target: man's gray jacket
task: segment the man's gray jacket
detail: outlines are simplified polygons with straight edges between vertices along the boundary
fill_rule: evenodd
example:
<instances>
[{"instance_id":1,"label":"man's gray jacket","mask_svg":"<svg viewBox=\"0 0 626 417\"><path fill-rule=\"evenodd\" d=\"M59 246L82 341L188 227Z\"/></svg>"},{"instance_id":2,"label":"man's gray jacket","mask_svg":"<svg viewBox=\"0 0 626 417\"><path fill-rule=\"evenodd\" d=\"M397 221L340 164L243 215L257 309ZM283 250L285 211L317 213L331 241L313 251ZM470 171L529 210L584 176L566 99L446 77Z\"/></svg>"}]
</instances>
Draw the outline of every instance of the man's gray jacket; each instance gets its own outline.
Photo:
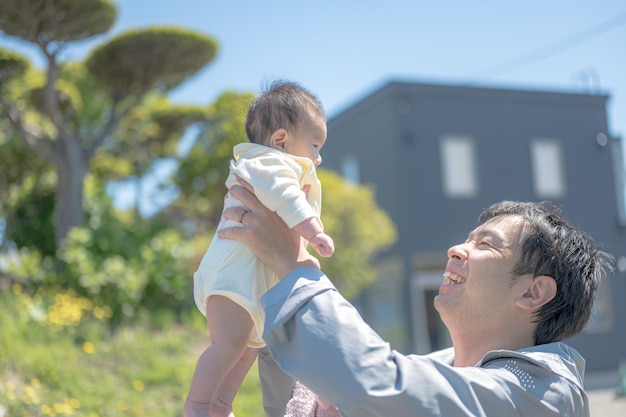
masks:
<instances>
[{"instance_id":1,"label":"man's gray jacket","mask_svg":"<svg viewBox=\"0 0 626 417\"><path fill-rule=\"evenodd\" d=\"M404 355L394 350L364 322L354 307L343 298L324 274L314 268L301 268L293 271L263 296L262 301L266 314L264 336L269 351L280 368L337 407L344 417L461 416L505 417L512 416L568 416L585 417L590 415L588 399L583 389L584 360L579 353L564 343L552 343L515 351L489 351L475 367L453 367L454 351L449 349L428 355ZM265 372L271 361L270 355L261 355L259 364L264 392L265 407L270 417L280 414L289 395L285 390L292 386L289 377L279 372Z\"/></svg>"}]
</instances>

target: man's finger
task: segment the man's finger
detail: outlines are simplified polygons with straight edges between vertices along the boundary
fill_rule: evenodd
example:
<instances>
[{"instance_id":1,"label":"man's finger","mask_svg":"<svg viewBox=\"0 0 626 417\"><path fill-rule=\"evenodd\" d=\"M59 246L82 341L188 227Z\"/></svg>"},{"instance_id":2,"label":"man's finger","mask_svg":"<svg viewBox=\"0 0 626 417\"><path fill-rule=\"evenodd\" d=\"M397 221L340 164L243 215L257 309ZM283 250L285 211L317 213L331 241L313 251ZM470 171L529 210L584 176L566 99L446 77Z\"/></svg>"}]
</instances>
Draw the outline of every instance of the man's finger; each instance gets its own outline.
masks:
<instances>
[{"instance_id":1,"label":"man's finger","mask_svg":"<svg viewBox=\"0 0 626 417\"><path fill-rule=\"evenodd\" d=\"M232 207L225 209L222 214L222 217L227 220L230 220L239 222L239 221L247 210L245 208L241 207Z\"/></svg>"},{"instance_id":2,"label":"man's finger","mask_svg":"<svg viewBox=\"0 0 626 417\"><path fill-rule=\"evenodd\" d=\"M239 175L235 174L236 179L239 183L240 184L249 191L249 192L254 193L254 189L252 185L241 177Z\"/></svg>"},{"instance_id":3,"label":"man's finger","mask_svg":"<svg viewBox=\"0 0 626 417\"><path fill-rule=\"evenodd\" d=\"M236 229L242 229L239 227L226 227L228 228L217 230L217 235L222 239L235 239L236 237Z\"/></svg>"},{"instance_id":4,"label":"man's finger","mask_svg":"<svg viewBox=\"0 0 626 417\"><path fill-rule=\"evenodd\" d=\"M242 235L242 228L240 227L230 227L228 228L224 228L217 231L217 234L220 238L225 239L229 239L240 240Z\"/></svg>"}]
</instances>

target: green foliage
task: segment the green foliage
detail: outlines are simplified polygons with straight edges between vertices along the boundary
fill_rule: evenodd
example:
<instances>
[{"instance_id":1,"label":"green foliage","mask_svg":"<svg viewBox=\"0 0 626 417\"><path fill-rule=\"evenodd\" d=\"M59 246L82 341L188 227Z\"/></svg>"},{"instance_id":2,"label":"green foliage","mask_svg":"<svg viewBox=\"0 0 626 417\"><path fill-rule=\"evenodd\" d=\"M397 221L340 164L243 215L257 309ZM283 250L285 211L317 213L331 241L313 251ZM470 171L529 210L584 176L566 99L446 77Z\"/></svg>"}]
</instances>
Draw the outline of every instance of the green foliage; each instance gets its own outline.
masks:
<instances>
[{"instance_id":1,"label":"green foliage","mask_svg":"<svg viewBox=\"0 0 626 417\"><path fill-rule=\"evenodd\" d=\"M29 68L30 64L28 60L19 54L0 48L0 87L7 81L14 78L22 76Z\"/></svg>"},{"instance_id":2,"label":"green foliage","mask_svg":"<svg viewBox=\"0 0 626 417\"><path fill-rule=\"evenodd\" d=\"M179 106L172 105L168 103L164 103L160 106L155 108L153 112L153 119L159 128L159 136L164 139L173 137L180 138L180 133L185 131L188 126L194 123L207 120L208 116L206 110L198 107L185 105Z\"/></svg>"},{"instance_id":3,"label":"green foliage","mask_svg":"<svg viewBox=\"0 0 626 417\"><path fill-rule=\"evenodd\" d=\"M0 109L11 131L9 140L21 140L28 145L28 150L46 159L58 175L55 193L55 247L59 247L71 228L82 224L84 215L82 188L94 157L98 155L95 174L103 180L118 179L127 175L143 176L161 154L174 155L177 141L182 135L187 126L205 118L204 109L190 106L169 106L149 114L150 119L139 121L154 135L142 136L127 135L119 126L148 96L163 101L163 95L196 73L215 57L217 44L211 37L180 28L154 28L128 31L98 46L84 62L60 62L57 55L72 42L107 32L112 26L117 16L117 9L114 3L108 0L0 0L0 29L7 35L33 43L45 59L46 69L28 71L28 62L17 54L0 49ZM11 208L4 203L0 208L3 214L10 213ZM121 146L115 146L119 138L129 139Z\"/></svg>"},{"instance_id":4,"label":"green foliage","mask_svg":"<svg viewBox=\"0 0 626 417\"><path fill-rule=\"evenodd\" d=\"M373 282L376 277L376 271L373 265L376 255L391 246L397 238L397 230L389 217L376 203L374 190L368 186L352 184L345 181L338 175L328 170L318 169L318 176L322 184L323 196L322 203L323 207L322 216L326 232L334 239L336 251L332 258L322 258L320 261L323 269L344 296L349 298L355 295L363 288Z\"/></svg>"},{"instance_id":5,"label":"green foliage","mask_svg":"<svg viewBox=\"0 0 626 417\"><path fill-rule=\"evenodd\" d=\"M117 9L114 3L108 0L0 0L0 29L7 35L17 37L29 42L46 45L55 42L67 42L85 39L108 31L112 26L117 16Z\"/></svg>"},{"instance_id":6,"label":"green foliage","mask_svg":"<svg viewBox=\"0 0 626 417\"><path fill-rule=\"evenodd\" d=\"M42 244L31 241L37 236L46 237L39 222L50 218L50 214L42 215L37 214L31 219L32 225L25 222L19 232L31 240L23 242L11 235L21 249L16 253L17 259L9 264L8 273L32 287L70 289L99 305L107 307L111 312L109 319L112 326L117 326L120 322L136 320L141 310L151 311L157 317L159 311L164 310L180 314L192 306L191 295L192 274L191 261L193 253L192 243L184 240L180 233L164 224L139 218L132 213L119 213L113 209L107 195L92 182L87 200L88 221L85 226L74 228L65 241L63 246L56 251L56 256L41 249ZM50 203L24 207L32 211L50 209ZM53 241L44 238L43 243Z\"/></svg>"},{"instance_id":7,"label":"green foliage","mask_svg":"<svg viewBox=\"0 0 626 417\"><path fill-rule=\"evenodd\" d=\"M136 107L121 123L115 135L115 140L101 148L94 158L91 167L91 172L102 180L119 180L133 176L139 178L143 177L150 170L157 159L172 158L178 158L178 149L179 139L190 126L207 120L207 114L206 109L196 106L174 105L162 96L156 95L150 95L141 106Z\"/></svg>"},{"instance_id":8,"label":"green foliage","mask_svg":"<svg viewBox=\"0 0 626 417\"><path fill-rule=\"evenodd\" d=\"M66 119L75 119L82 106L81 93L79 89L70 82L61 79L56 82L56 91L59 108ZM42 114L46 114L45 101L45 86L41 85L26 92L25 97L32 107Z\"/></svg>"},{"instance_id":9,"label":"green foliage","mask_svg":"<svg viewBox=\"0 0 626 417\"><path fill-rule=\"evenodd\" d=\"M111 307L113 324L135 316L138 309L156 310L163 309L180 312L189 303L188 299L191 293L192 273L190 263L192 248L177 231L164 225L137 218L133 215L124 216L114 211L104 195L87 198L88 221L86 226L73 229L58 252L58 257L66 263L65 278L55 283L88 295L92 301Z\"/></svg>"},{"instance_id":10,"label":"green foliage","mask_svg":"<svg viewBox=\"0 0 626 417\"><path fill-rule=\"evenodd\" d=\"M20 140L13 125L4 117L0 122L0 191L0 214L6 221L7 225L3 239L15 242L19 247L27 246L36 248L45 255L53 255L55 250L52 217L54 206L56 179L52 165L46 160L33 152L26 142ZM14 77L2 86L2 99L23 105L20 97L27 93L33 85L36 85L39 72L31 69L18 76ZM40 119L32 112L27 112L24 117L39 130L43 130L45 123L39 123Z\"/></svg>"},{"instance_id":11,"label":"green foliage","mask_svg":"<svg viewBox=\"0 0 626 417\"><path fill-rule=\"evenodd\" d=\"M143 30L131 30L119 35L108 42L96 48L88 57L85 62L88 69L102 84L110 89L114 97L124 97L131 94L142 95L150 90L169 91L197 72L214 58L217 50L217 43L210 37L179 28L151 28Z\"/></svg>"},{"instance_id":12,"label":"green foliage","mask_svg":"<svg viewBox=\"0 0 626 417\"><path fill-rule=\"evenodd\" d=\"M8 122L0 122L0 189L4 191L0 192L0 214L7 222L4 239L8 238L20 247L27 246L36 248L45 255L53 255L55 250L54 243L54 231L52 221L52 213L54 205L54 188L56 181L47 162L33 154L23 142L14 140Z\"/></svg>"},{"instance_id":13,"label":"green foliage","mask_svg":"<svg viewBox=\"0 0 626 417\"><path fill-rule=\"evenodd\" d=\"M26 181L34 177L43 176L45 172L50 171L50 165L45 161L32 153L24 142L15 140L12 129L6 120L0 120L0 189L4 191L0 195L0 206L7 206L13 194L12 189L22 187Z\"/></svg>"},{"instance_id":14,"label":"green foliage","mask_svg":"<svg viewBox=\"0 0 626 417\"><path fill-rule=\"evenodd\" d=\"M10 212L7 218L7 224L6 237L20 247L30 247L35 248L45 256L54 256L55 252L54 239L53 213L54 203L54 191L50 185L33 177L34 183L31 188L27 186L15 190L21 194L16 196L16 201L10 205Z\"/></svg>"},{"instance_id":15,"label":"green foliage","mask_svg":"<svg viewBox=\"0 0 626 417\"><path fill-rule=\"evenodd\" d=\"M87 70L82 62L68 62L61 67L59 78L55 85L58 94L57 98L66 126L76 133L77 139L81 144L81 149L89 149L94 143L104 128L105 123L114 111L114 101L108 93ZM38 90L44 87L44 80L42 79Z\"/></svg>"},{"instance_id":16,"label":"green foliage","mask_svg":"<svg viewBox=\"0 0 626 417\"><path fill-rule=\"evenodd\" d=\"M182 407L197 358L206 345L203 324L198 320L189 320L183 325L170 325L154 331L144 323L124 327L112 335L106 323L107 310L70 291L56 293L40 290L31 294L20 284L11 284L0 278L0 356L0 406L5 408L5 415L34 417L71 415L88 416L169 417L182 414ZM259 379L255 365L248 375L234 403L234 411L238 416L263 417Z\"/></svg>"},{"instance_id":17,"label":"green foliage","mask_svg":"<svg viewBox=\"0 0 626 417\"><path fill-rule=\"evenodd\" d=\"M189 153L181 163L176 175L175 181L180 190L180 196L168 210L180 212L186 219L193 220L196 224L195 230L208 234L217 226L223 205L223 197L226 192L225 181L228 174L229 161L233 158L232 149L235 144L248 141L245 131L244 122L248 107L254 98L253 94L247 93L224 92L207 110L208 120Z\"/></svg>"}]
</instances>

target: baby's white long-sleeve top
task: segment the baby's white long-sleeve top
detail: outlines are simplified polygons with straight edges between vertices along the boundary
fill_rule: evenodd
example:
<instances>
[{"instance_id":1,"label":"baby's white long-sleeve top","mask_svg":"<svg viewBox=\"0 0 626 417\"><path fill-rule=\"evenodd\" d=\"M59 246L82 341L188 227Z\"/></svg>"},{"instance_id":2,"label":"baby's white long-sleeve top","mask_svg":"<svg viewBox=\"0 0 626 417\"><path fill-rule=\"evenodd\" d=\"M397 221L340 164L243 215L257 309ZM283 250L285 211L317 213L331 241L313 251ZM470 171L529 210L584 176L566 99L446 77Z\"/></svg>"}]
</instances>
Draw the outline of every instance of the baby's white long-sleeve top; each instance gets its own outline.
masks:
<instances>
[{"instance_id":1,"label":"baby's white long-sleeve top","mask_svg":"<svg viewBox=\"0 0 626 417\"><path fill-rule=\"evenodd\" d=\"M243 143L235 146L226 185L230 190L231 186L238 184L235 174L251 184L258 199L267 207L278 214L290 228L311 217L320 219L321 205L321 185L316 175L315 165L310 159L294 156L270 147L249 143ZM197 308L206 315L206 300L212 295L221 295L227 297L248 311L254 323L248 343L250 347L261 347L265 345L262 338L264 318L264 314L259 298L278 281L273 272L263 264L256 257L245 245L233 240L221 239L215 235L194 276L194 296ZM224 204L224 209L243 205L237 200L227 195ZM228 227L241 227L239 222L222 219L217 229ZM307 195L302 191L306 185L309 189Z\"/></svg>"}]
</instances>

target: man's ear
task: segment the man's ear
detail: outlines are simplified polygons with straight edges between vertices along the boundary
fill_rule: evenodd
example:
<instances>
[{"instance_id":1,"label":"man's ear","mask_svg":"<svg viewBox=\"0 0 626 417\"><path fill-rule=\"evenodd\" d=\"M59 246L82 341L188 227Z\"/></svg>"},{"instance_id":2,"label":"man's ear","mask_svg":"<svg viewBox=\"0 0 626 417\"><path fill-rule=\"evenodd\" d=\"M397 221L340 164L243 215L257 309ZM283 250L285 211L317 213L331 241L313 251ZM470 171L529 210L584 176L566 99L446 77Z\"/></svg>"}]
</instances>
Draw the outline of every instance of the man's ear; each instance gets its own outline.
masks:
<instances>
[{"instance_id":1,"label":"man's ear","mask_svg":"<svg viewBox=\"0 0 626 417\"><path fill-rule=\"evenodd\" d=\"M531 312L535 312L541 308L544 305L551 301L556 295L557 287L557 283L552 277L544 275L540 275L533 278L530 282L529 286L522 296L516 299L516 305L522 309Z\"/></svg>"},{"instance_id":2,"label":"man's ear","mask_svg":"<svg viewBox=\"0 0 626 417\"><path fill-rule=\"evenodd\" d=\"M284 128L280 128L273 132L270 139L270 143L271 147L278 149L284 150L287 142L289 138L288 132Z\"/></svg>"}]
</instances>

